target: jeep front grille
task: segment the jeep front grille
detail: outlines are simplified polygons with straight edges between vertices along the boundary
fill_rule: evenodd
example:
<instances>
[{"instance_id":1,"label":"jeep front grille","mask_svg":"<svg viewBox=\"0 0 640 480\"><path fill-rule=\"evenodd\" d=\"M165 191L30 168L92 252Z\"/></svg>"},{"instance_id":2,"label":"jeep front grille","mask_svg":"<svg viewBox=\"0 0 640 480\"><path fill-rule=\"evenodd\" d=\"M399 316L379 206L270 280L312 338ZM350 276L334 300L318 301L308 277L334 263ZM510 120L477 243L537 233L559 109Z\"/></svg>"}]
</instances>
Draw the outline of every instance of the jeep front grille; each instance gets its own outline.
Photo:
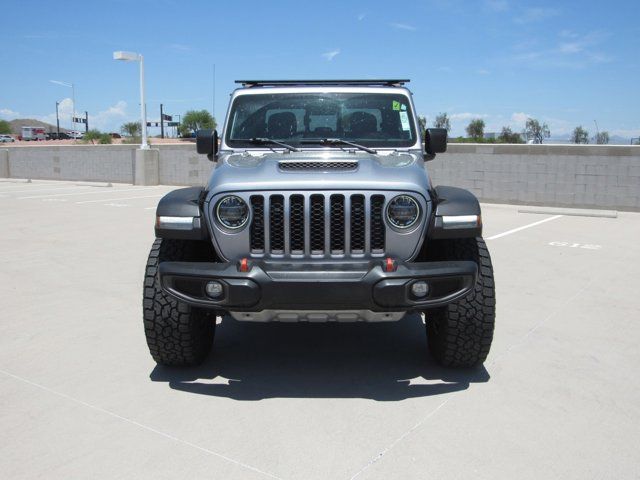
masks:
<instances>
[{"instance_id":1,"label":"jeep front grille","mask_svg":"<svg viewBox=\"0 0 640 480\"><path fill-rule=\"evenodd\" d=\"M386 234L384 216L385 196L378 194L335 194L327 195L320 193L286 193L288 194L251 195L250 202L252 213L252 221L249 229L251 253L255 255L340 255L383 254L385 250L385 240Z\"/></svg>"}]
</instances>

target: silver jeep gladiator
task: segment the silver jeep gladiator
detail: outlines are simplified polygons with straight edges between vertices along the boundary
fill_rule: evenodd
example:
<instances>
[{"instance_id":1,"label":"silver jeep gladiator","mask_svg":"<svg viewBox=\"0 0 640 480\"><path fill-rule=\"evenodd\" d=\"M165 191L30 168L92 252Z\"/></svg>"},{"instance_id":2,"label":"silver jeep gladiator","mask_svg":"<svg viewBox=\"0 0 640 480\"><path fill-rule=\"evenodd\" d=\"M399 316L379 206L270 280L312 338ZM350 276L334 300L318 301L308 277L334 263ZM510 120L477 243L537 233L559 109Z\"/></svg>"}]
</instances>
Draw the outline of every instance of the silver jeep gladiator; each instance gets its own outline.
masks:
<instances>
[{"instance_id":1,"label":"silver jeep gladiator","mask_svg":"<svg viewBox=\"0 0 640 480\"><path fill-rule=\"evenodd\" d=\"M483 363L491 347L495 319L495 294L492 264L482 236L481 210L478 201L470 192L450 186L433 186L425 165L447 147L447 130L432 128L420 131L407 80L319 80L247 81L233 92L221 138L212 130L197 131L197 151L215 163L207 185L178 189L167 194L158 204L154 240L145 271L143 306L144 325L148 347L157 364L192 366L203 361L211 350L217 317L227 315L238 321L265 322L365 322L398 321L411 311L424 314L429 351L444 366L468 367Z\"/></svg>"}]
</instances>

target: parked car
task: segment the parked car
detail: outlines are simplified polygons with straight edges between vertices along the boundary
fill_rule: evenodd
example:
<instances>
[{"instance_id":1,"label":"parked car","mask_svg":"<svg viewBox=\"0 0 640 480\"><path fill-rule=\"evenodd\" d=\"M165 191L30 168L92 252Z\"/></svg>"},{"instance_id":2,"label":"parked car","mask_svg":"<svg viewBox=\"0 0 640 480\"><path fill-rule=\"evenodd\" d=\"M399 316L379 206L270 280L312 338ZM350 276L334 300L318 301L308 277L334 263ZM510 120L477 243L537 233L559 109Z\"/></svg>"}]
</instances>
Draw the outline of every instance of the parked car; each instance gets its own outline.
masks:
<instances>
[{"instance_id":1,"label":"parked car","mask_svg":"<svg viewBox=\"0 0 640 480\"><path fill-rule=\"evenodd\" d=\"M65 140L71 138L70 136L63 132L57 133L59 132L50 132L48 133L47 134L47 140Z\"/></svg>"},{"instance_id":2,"label":"parked car","mask_svg":"<svg viewBox=\"0 0 640 480\"><path fill-rule=\"evenodd\" d=\"M76 131L69 131L68 134L70 138L74 139L82 139L84 136L84 132Z\"/></svg>"},{"instance_id":3,"label":"parked car","mask_svg":"<svg viewBox=\"0 0 640 480\"><path fill-rule=\"evenodd\" d=\"M2 134L1 136L0 134L0 143L8 143L15 142L15 138L13 136L9 135Z\"/></svg>"},{"instance_id":4,"label":"parked car","mask_svg":"<svg viewBox=\"0 0 640 480\"><path fill-rule=\"evenodd\" d=\"M217 316L228 315L237 321L364 322L399 321L408 313L424 313L429 350L440 364L453 367L470 367L484 362L492 344L495 319L495 288L490 254L482 238L481 208L477 198L469 191L449 186L434 186L425 164L447 148L447 129L431 128L420 132L411 92L404 86L408 80L326 81L245 81L232 95L220 146L217 131L200 130L196 140L197 151L215 163L207 185L174 190L163 197L156 208L155 241L148 256L143 291L143 320L148 347L155 362L165 365L193 365L204 361L212 346Z\"/></svg>"},{"instance_id":5,"label":"parked car","mask_svg":"<svg viewBox=\"0 0 640 480\"><path fill-rule=\"evenodd\" d=\"M109 135L114 139L118 139L122 138L121 134L114 132L109 133Z\"/></svg>"},{"instance_id":6,"label":"parked car","mask_svg":"<svg viewBox=\"0 0 640 480\"><path fill-rule=\"evenodd\" d=\"M61 133L55 132L49 132L51 133L47 133L47 140L59 140L70 139L71 137L70 135L64 132L59 132Z\"/></svg>"}]
</instances>

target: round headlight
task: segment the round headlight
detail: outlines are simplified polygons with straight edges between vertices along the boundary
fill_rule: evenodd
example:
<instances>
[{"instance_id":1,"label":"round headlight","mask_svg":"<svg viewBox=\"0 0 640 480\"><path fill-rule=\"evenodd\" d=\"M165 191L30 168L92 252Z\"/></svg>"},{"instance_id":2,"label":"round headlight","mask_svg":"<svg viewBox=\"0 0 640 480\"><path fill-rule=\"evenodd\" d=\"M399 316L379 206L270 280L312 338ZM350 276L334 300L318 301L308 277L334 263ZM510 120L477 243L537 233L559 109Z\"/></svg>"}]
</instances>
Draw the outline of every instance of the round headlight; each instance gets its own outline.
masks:
<instances>
[{"instance_id":1,"label":"round headlight","mask_svg":"<svg viewBox=\"0 0 640 480\"><path fill-rule=\"evenodd\" d=\"M216 215L219 222L225 227L231 229L239 229L245 225L249 216L249 210L246 202L237 196L231 195L223 198L218 202L216 209Z\"/></svg>"},{"instance_id":2,"label":"round headlight","mask_svg":"<svg viewBox=\"0 0 640 480\"><path fill-rule=\"evenodd\" d=\"M400 195L393 198L389 203L387 207L387 219L394 227L402 229L408 228L414 225L418 219L420 210L418 202L412 197L408 195Z\"/></svg>"}]
</instances>

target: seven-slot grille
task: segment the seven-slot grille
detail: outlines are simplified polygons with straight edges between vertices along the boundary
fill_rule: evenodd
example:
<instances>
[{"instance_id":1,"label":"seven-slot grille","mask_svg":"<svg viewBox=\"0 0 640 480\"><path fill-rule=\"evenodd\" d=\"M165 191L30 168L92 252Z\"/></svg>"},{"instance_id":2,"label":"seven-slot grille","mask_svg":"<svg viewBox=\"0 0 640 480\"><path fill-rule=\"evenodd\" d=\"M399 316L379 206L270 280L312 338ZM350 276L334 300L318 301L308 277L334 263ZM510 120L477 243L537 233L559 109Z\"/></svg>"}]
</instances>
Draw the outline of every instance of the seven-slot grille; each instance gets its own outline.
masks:
<instances>
[{"instance_id":1,"label":"seven-slot grille","mask_svg":"<svg viewBox=\"0 0 640 480\"><path fill-rule=\"evenodd\" d=\"M331 255L383 254L385 250L385 225L383 216L385 201L385 195L353 193L327 195L319 193L305 195L297 193L290 194L251 195L250 202L252 213L252 221L249 229L251 254L280 255L284 254L301 255Z\"/></svg>"}]
</instances>

